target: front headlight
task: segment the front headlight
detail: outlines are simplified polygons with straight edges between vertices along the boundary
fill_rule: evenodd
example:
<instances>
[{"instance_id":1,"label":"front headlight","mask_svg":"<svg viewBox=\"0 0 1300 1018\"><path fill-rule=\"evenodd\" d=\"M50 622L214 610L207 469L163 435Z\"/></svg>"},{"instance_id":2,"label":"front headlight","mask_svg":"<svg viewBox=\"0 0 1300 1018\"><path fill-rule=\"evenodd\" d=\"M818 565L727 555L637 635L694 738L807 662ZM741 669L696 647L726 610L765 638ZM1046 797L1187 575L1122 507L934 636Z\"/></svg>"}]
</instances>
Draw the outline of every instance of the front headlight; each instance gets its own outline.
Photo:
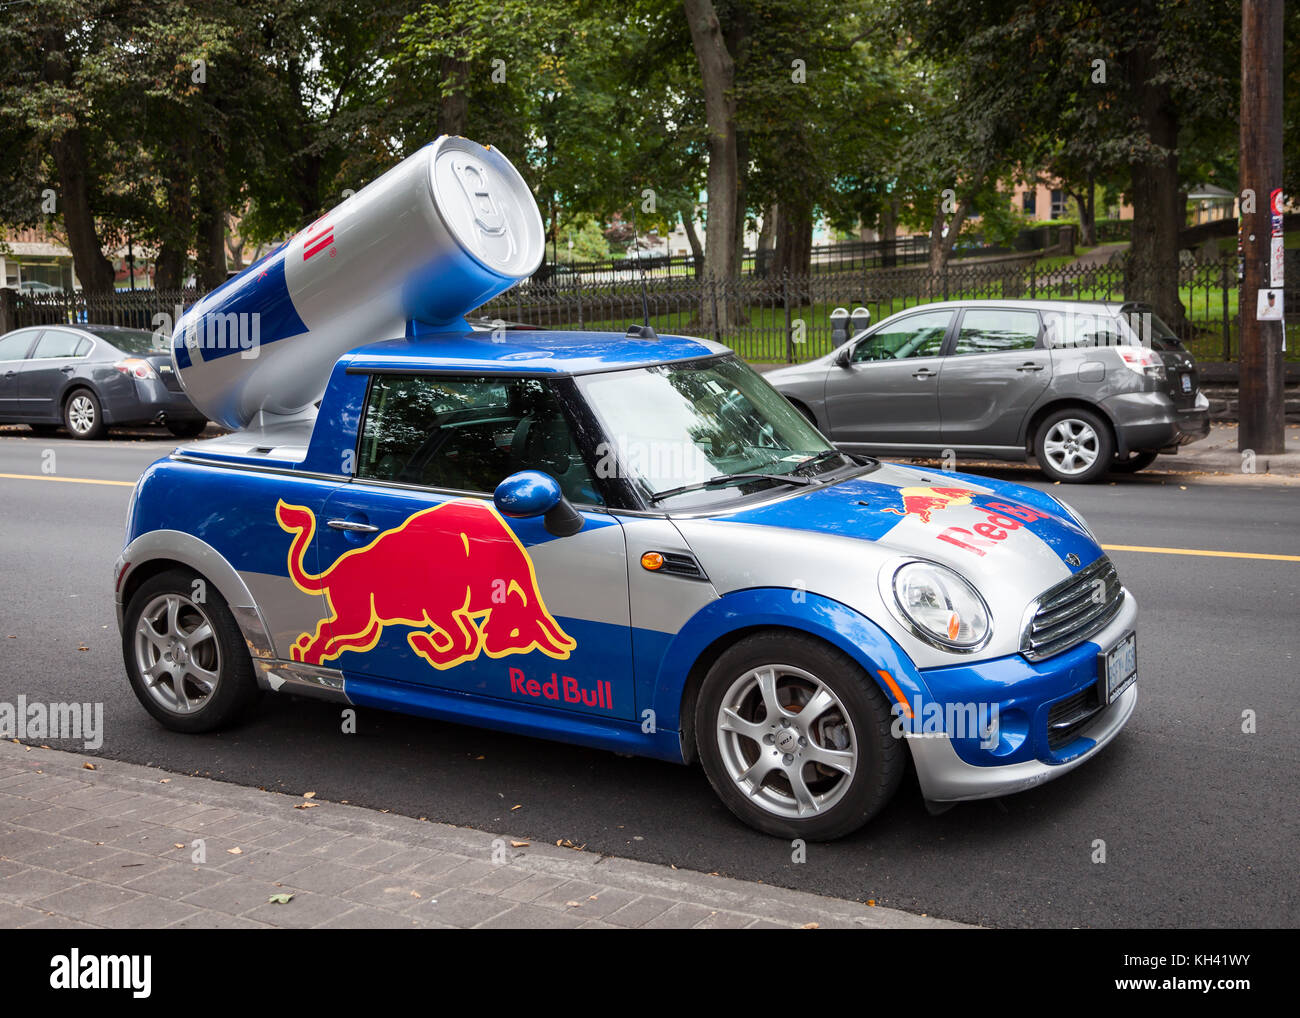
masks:
<instances>
[{"instance_id":1,"label":"front headlight","mask_svg":"<svg viewBox=\"0 0 1300 1018\"><path fill-rule=\"evenodd\" d=\"M987 642L991 632L990 614L986 604L975 588L953 570L939 564L923 561L911 561L901 566L894 574L893 587L897 606L919 636L942 649L969 651L977 649Z\"/></svg>"}]
</instances>

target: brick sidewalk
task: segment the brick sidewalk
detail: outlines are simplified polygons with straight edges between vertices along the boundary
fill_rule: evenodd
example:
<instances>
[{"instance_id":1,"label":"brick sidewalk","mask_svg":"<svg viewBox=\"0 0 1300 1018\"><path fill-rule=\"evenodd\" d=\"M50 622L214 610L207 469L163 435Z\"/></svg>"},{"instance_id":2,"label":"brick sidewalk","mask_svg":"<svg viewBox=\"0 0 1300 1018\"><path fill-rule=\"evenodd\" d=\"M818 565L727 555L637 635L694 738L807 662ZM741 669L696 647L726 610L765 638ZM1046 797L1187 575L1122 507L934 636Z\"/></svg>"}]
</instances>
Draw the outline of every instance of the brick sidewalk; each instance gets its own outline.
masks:
<instances>
[{"instance_id":1,"label":"brick sidewalk","mask_svg":"<svg viewBox=\"0 0 1300 1018\"><path fill-rule=\"evenodd\" d=\"M277 927L290 928L512 927L533 928L800 928L911 928L961 925L817 895L546 845L334 803L305 807L305 799L66 752L0 742L0 927L219 928ZM194 863L195 839L202 839L207 859ZM293 894L287 905L268 901L275 894Z\"/></svg>"}]
</instances>

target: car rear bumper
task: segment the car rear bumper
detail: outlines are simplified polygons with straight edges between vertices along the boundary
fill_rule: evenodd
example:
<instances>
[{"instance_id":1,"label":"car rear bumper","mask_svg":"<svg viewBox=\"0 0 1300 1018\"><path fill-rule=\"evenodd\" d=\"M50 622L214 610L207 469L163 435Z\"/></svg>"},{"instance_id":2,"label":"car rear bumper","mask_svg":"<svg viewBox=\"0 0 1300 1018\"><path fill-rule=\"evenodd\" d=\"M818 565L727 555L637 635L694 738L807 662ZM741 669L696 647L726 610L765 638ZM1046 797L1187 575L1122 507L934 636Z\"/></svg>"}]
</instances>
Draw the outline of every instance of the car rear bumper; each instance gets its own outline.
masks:
<instances>
[{"instance_id":1,"label":"car rear bumper","mask_svg":"<svg viewBox=\"0 0 1300 1018\"><path fill-rule=\"evenodd\" d=\"M1137 698L1136 682L1069 736L1069 742L1053 750L1048 750L1046 724L1052 707L1087 689L1090 674L1098 682L1104 681L1094 672L1097 654L1117 642L1136 625L1136 603L1126 591L1123 608L1107 626L1083 644L1039 664L1033 682L1043 685L1045 692L1028 701L1007 701L1010 706L1001 712L1003 730L997 749L976 752L987 762L971 763L972 750L969 741L960 753L949 736L906 735L924 797L933 802L950 802L995 797L1022 791L1064 775L1094 756L1119 733L1133 712ZM1013 717L1027 717L1022 743L1033 756L1001 764L995 761L1007 734L1015 734ZM1002 681L1007 673L1001 660L970 667L973 673L988 666L992 686ZM1052 681L1058 674L1060 685L1051 690ZM1014 694L1014 684L1002 688Z\"/></svg>"},{"instance_id":2,"label":"car rear bumper","mask_svg":"<svg viewBox=\"0 0 1300 1018\"><path fill-rule=\"evenodd\" d=\"M106 423L118 425L172 421L196 421L205 418L197 411L184 392L171 391L160 379L133 379L132 391L111 394L104 402L103 409Z\"/></svg>"},{"instance_id":3,"label":"car rear bumper","mask_svg":"<svg viewBox=\"0 0 1300 1018\"><path fill-rule=\"evenodd\" d=\"M1118 450L1122 456L1134 451L1175 449L1180 446L1205 438L1209 433L1208 401L1198 396L1197 406L1179 410L1164 393L1144 392L1120 394L1103 401L1102 405L1115 426Z\"/></svg>"}]
</instances>

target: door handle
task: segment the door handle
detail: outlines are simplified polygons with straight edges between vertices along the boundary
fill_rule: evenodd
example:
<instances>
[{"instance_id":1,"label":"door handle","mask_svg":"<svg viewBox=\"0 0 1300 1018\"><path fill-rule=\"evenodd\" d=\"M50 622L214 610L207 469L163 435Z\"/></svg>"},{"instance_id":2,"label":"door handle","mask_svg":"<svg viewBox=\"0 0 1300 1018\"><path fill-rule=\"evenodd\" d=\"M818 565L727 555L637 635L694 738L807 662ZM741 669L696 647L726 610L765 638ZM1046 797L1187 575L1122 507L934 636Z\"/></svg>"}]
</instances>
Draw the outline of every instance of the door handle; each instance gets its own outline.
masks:
<instances>
[{"instance_id":1,"label":"door handle","mask_svg":"<svg viewBox=\"0 0 1300 1018\"><path fill-rule=\"evenodd\" d=\"M937 376L937 372L934 372L927 368L923 368L911 374L913 378L922 379L932 378Z\"/></svg>"},{"instance_id":2,"label":"door handle","mask_svg":"<svg viewBox=\"0 0 1300 1018\"><path fill-rule=\"evenodd\" d=\"M10 370L5 373L4 378L11 378L13 377L18 373L14 370Z\"/></svg>"},{"instance_id":3,"label":"door handle","mask_svg":"<svg viewBox=\"0 0 1300 1018\"><path fill-rule=\"evenodd\" d=\"M73 366L68 365L60 368L61 372L66 373L71 373L75 370Z\"/></svg>"},{"instance_id":4,"label":"door handle","mask_svg":"<svg viewBox=\"0 0 1300 1018\"><path fill-rule=\"evenodd\" d=\"M372 525L350 521L345 519L337 519L326 522L328 527L338 530L351 532L370 533L378 532L379 528Z\"/></svg>"},{"instance_id":5,"label":"door handle","mask_svg":"<svg viewBox=\"0 0 1300 1018\"><path fill-rule=\"evenodd\" d=\"M1043 365L1031 362L1027 362L1016 368L1016 370L1021 372L1032 371L1039 371L1043 370Z\"/></svg>"}]
</instances>

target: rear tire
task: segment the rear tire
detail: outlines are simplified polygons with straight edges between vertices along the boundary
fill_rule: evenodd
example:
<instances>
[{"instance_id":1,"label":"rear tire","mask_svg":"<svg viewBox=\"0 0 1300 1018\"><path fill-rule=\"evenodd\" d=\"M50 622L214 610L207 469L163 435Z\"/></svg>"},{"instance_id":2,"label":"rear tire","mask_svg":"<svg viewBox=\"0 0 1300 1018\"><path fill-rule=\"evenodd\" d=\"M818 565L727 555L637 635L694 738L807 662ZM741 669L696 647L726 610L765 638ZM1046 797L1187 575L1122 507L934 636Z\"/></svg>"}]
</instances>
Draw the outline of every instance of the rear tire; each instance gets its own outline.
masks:
<instances>
[{"instance_id":1,"label":"rear tire","mask_svg":"<svg viewBox=\"0 0 1300 1018\"><path fill-rule=\"evenodd\" d=\"M76 439L93 440L102 438L107 432L100 403L95 394L88 389L80 388L73 391L66 400L64 407L64 424L71 436Z\"/></svg>"},{"instance_id":2,"label":"rear tire","mask_svg":"<svg viewBox=\"0 0 1300 1018\"><path fill-rule=\"evenodd\" d=\"M1115 473L1132 474L1144 469L1152 464L1157 459L1158 451L1145 450L1131 453L1127 459L1121 458L1117 455L1111 462L1110 470Z\"/></svg>"},{"instance_id":3,"label":"rear tire","mask_svg":"<svg viewBox=\"0 0 1300 1018\"><path fill-rule=\"evenodd\" d=\"M204 420L195 421L191 420L184 420L180 421L166 421L165 426L172 435L179 438L190 438L198 436L206 429L208 421Z\"/></svg>"},{"instance_id":4,"label":"rear tire","mask_svg":"<svg viewBox=\"0 0 1300 1018\"><path fill-rule=\"evenodd\" d=\"M817 639L787 631L771 631L744 638L721 655L704 678L696 708L695 729L701 763L719 798L740 820L757 829L780 837L826 841L847 835L869 821L895 794L905 769L905 750L891 734L892 715L883 693L853 659Z\"/></svg>"},{"instance_id":5,"label":"rear tire","mask_svg":"<svg viewBox=\"0 0 1300 1018\"><path fill-rule=\"evenodd\" d=\"M1114 450L1114 441L1108 423L1095 412L1083 409L1068 408L1051 413L1038 427L1034 441L1034 451L1040 470L1051 480L1066 483L1091 483L1101 479L1111 466Z\"/></svg>"},{"instance_id":6,"label":"rear tire","mask_svg":"<svg viewBox=\"0 0 1300 1018\"><path fill-rule=\"evenodd\" d=\"M173 569L145 581L132 596L125 612L122 639L124 662L133 691L147 711L167 728L184 733L206 732L230 725L246 712L258 698L259 692L247 646L228 605L212 585L186 570Z\"/></svg>"}]
</instances>

